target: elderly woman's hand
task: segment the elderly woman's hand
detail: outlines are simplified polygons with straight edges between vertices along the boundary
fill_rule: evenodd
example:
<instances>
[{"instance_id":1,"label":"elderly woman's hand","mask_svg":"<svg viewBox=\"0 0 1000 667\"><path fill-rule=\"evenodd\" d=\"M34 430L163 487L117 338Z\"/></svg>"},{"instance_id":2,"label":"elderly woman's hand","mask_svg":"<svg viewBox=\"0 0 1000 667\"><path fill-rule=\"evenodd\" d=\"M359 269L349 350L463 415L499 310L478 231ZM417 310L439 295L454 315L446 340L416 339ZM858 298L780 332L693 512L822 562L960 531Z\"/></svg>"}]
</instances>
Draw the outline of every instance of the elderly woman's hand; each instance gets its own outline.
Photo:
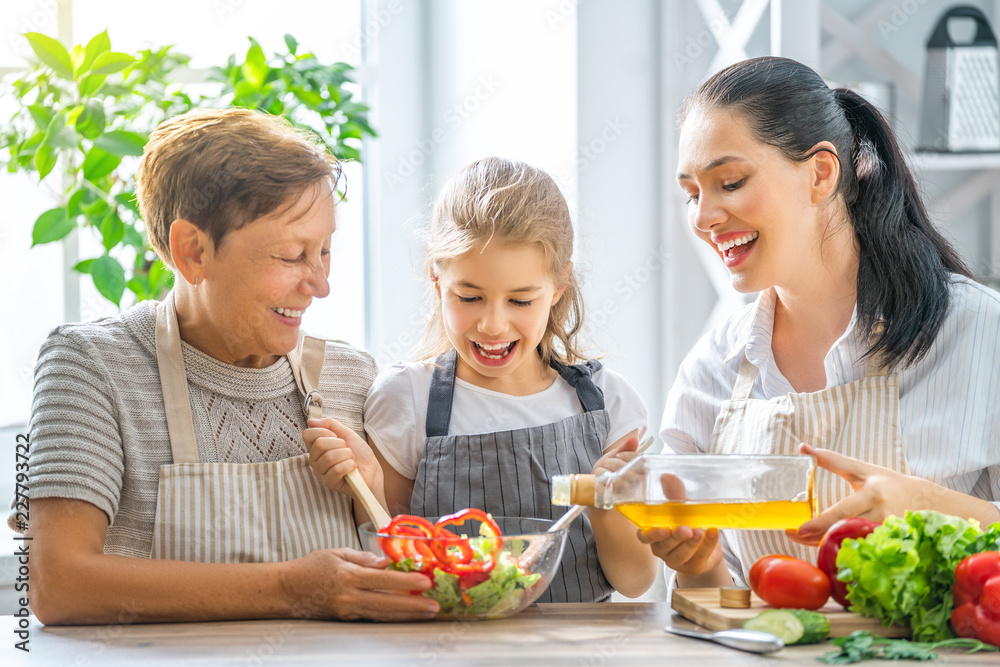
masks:
<instances>
[{"instance_id":1,"label":"elderly woman's hand","mask_svg":"<svg viewBox=\"0 0 1000 667\"><path fill-rule=\"evenodd\" d=\"M374 554L346 549L327 549L314 552L305 557L284 563L284 589L289 593L291 616L302 618L350 620L362 618L385 621L407 621L433 618L439 608L437 602L423 596L411 595L409 591L422 591L431 587L431 580L423 574L392 571L384 569L390 561Z\"/></svg>"},{"instance_id":2,"label":"elderly woman's hand","mask_svg":"<svg viewBox=\"0 0 1000 667\"><path fill-rule=\"evenodd\" d=\"M309 427L303 433L303 438L309 449L309 463L314 473L328 488L345 494L353 495L344 478L356 467L369 488L380 498L383 493L383 478L382 471L371 448L366 441L352 430L331 418L324 418L317 420L308 420Z\"/></svg>"}]
</instances>

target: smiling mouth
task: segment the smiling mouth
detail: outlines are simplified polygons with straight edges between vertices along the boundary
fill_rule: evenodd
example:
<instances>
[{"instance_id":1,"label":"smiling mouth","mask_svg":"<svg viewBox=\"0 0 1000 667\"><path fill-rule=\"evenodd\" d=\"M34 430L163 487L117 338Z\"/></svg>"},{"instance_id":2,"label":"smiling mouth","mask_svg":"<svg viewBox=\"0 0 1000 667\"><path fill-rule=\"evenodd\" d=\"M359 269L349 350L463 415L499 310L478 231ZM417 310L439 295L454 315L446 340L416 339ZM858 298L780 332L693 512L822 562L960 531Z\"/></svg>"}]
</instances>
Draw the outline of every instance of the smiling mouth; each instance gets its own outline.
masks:
<instances>
[{"instance_id":1,"label":"smiling mouth","mask_svg":"<svg viewBox=\"0 0 1000 667\"><path fill-rule=\"evenodd\" d=\"M716 244L717 250L725 256L732 257L739 255L747 251L750 245L754 243L759 236L758 231L752 231L736 239L732 239L723 243Z\"/></svg>"},{"instance_id":2,"label":"smiling mouth","mask_svg":"<svg viewBox=\"0 0 1000 667\"><path fill-rule=\"evenodd\" d=\"M305 311L304 309L300 310L295 310L286 308L276 307L272 307L271 310L282 316L290 318L297 318L302 316Z\"/></svg>"},{"instance_id":3,"label":"smiling mouth","mask_svg":"<svg viewBox=\"0 0 1000 667\"><path fill-rule=\"evenodd\" d=\"M479 354L488 359L502 359L509 355L517 344L517 340L510 343L488 344L483 344L472 341L473 345Z\"/></svg>"}]
</instances>

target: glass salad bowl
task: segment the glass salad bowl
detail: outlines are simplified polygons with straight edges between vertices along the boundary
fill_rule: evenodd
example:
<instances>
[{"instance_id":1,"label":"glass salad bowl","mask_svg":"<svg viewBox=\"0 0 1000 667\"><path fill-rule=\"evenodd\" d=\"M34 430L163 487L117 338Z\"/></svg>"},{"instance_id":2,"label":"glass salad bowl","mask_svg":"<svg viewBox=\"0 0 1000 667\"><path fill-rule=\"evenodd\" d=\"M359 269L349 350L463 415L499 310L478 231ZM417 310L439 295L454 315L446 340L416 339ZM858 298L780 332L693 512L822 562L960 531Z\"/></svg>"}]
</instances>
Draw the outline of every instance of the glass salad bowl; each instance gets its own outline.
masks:
<instances>
[{"instance_id":1,"label":"glass salad bowl","mask_svg":"<svg viewBox=\"0 0 1000 667\"><path fill-rule=\"evenodd\" d=\"M398 515L388 527L377 533L370 521L357 528L363 548L370 552L387 556L393 561L392 569L423 572L435 585L421 594L436 600L440 604L439 619L493 619L509 617L528 607L547 589L559 565L567 536L567 529L547 532L554 522L542 519L509 517L490 517L477 510L466 510L446 517L426 519ZM438 523L450 519L449 524ZM498 529L499 537L492 536Z\"/></svg>"}]
</instances>

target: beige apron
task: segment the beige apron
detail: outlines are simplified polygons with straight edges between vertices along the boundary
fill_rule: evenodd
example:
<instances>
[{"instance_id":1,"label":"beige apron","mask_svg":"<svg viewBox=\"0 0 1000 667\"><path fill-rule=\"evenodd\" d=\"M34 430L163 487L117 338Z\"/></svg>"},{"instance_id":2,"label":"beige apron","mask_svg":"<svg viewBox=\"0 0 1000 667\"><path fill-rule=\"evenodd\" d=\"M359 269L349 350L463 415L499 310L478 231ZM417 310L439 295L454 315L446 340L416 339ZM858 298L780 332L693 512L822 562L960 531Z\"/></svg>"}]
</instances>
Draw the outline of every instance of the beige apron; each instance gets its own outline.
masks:
<instances>
[{"instance_id":1,"label":"beige apron","mask_svg":"<svg viewBox=\"0 0 1000 667\"><path fill-rule=\"evenodd\" d=\"M199 462L175 308L172 293L156 308L156 350L174 464L161 465L151 558L217 563L276 562L302 557L317 549L344 547L360 549L349 496L329 490L312 474L306 454L278 461L247 464ZM322 417L322 398L316 390L325 354L325 341L305 336L300 353L297 349L287 355L303 401L303 410L308 418Z\"/></svg>"},{"instance_id":2,"label":"beige apron","mask_svg":"<svg viewBox=\"0 0 1000 667\"><path fill-rule=\"evenodd\" d=\"M709 454L767 454L798 455L798 444L802 442L908 474L899 422L898 379L870 359L865 377L861 380L811 393L794 393L768 400L749 398L758 369L744 355L731 400L724 402L712 432ZM745 575L756 560L765 555L776 553L786 554L815 563L817 548L799 545L789 540L782 531L725 530L724 537ZM853 492L850 485L840 476L822 469L817 469L814 490L820 513Z\"/></svg>"}]
</instances>

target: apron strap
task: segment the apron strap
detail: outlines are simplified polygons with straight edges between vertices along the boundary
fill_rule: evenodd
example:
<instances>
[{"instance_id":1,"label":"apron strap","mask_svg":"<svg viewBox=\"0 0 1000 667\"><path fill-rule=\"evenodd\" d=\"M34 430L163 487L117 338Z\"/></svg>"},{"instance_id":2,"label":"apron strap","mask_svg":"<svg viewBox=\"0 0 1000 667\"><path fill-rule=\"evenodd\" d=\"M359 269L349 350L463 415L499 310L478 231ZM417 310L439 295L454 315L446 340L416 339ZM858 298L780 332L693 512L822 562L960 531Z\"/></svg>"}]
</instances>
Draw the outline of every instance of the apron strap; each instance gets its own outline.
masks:
<instances>
[{"instance_id":1,"label":"apron strap","mask_svg":"<svg viewBox=\"0 0 1000 667\"><path fill-rule=\"evenodd\" d=\"M453 401L457 356L457 351L454 349L436 358L428 398L428 407L425 423L426 437L448 436ZM593 375L602 367L598 360L589 360L584 364L568 366L553 360L551 365L567 383L574 388L585 412L604 411L605 403L602 390L593 382Z\"/></svg>"},{"instance_id":2,"label":"apron strap","mask_svg":"<svg viewBox=\"0 0 1000 667\"><path fill-rule=\"evenodd\" d=\"M585 412L601 411L605 409L605 404L603 392L593 381L593 375L601 368L601 364L598 360L592 359L583 364L569 366L553 360L550 365L558 371L561 377L576 390L578 397Z\"/></svg>"},{"instance_id":3,"label":"apron strap","mask_svg":"<svg viewBox=\"0 0 1000 667\"><path fill-rule=\"evenodd\" d=\"M757 367L744 355L734 387L732 396L732 400L744 400L749 398L757 372Z\"/></svg>"},{"instance_id":4,"label":"apron strap","mask_svg":"<svg viewBox=\"0 0 1000 667\"><path fill-rule=\"evenodd\" d=\"M457 350L453 349L436 358L430 386L425 427L427 437L447 436L449 427L452 408L457 359Z\"/></svg>"},{"instance_id":5,"label":"apron strap","mask_svg":"<svg viewBox=\"0 0 1000 667\"><path fill-rule=\"evenodd\" d=\"M288 353L287 357L300 394L303 398L303 411L307 419L322 419L323 398L318 390L318 386L321 372L325 359L325 341L311 336L304 336L301 348L301 353L296 349Z\"/></svg>"},{"instance_id":6,"label":"apron strap","mask_svg":"<svg viewBox=\"0 0 1000 667\"><path fill-rule=\"evenodd\" d=\"M174 302L174 294L172 290L156 309L155 347L168 431L174 463L198 462L199 458L193 424L188 387L180 340L179 327Z\"/></svg>"}]
</instances>

